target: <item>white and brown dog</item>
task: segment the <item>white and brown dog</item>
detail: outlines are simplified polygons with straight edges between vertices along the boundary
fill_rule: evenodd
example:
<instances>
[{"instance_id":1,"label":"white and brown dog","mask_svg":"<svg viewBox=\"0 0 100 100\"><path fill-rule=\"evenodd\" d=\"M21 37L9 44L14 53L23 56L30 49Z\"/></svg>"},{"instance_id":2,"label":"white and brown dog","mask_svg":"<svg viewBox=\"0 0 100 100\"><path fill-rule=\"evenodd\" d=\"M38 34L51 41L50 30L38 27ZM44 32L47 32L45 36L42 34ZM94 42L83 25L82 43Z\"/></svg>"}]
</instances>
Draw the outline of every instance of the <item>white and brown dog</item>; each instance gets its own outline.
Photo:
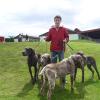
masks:
<instances>
[{"instance_id":1,"label":"white and brown dog","mask_svg":"<svg viewBox=\"0 0 100 100\"><path fill-rule=\"evenodd\" d=\"M40 93L43 95L44 95L44 92L46 81L47 83L46 78L48 80L49 90L48 88L47 96L48 100L51 100L52 91L54 90L55 86L55 84L56 78L60 78L64 77L69 74L70 74L71 82L71 91L73 91L74 87L73 83L74 79L75 66L72 58L70 57L67 59L63 59L61 62L48 64L42 69L39 75L42 75L43 77L43 82Z\"/></svg>"}]
</instances>

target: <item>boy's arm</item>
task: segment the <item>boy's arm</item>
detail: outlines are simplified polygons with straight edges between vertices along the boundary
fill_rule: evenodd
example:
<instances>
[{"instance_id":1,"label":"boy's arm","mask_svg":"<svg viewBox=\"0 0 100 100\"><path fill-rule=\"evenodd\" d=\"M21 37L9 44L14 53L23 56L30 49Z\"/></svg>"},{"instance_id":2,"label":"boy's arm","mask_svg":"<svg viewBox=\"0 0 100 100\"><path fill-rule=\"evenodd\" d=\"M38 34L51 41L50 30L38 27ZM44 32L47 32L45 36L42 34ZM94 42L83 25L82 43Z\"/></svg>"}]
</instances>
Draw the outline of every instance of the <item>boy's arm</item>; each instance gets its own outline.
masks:
<instances>
[{"instance_id":1,"label":"boy's arm","mask_svg":"<svg viewBox=\"0 0 100 100\"><path fill-rule=\"evenodd\" d=\"M65 29L65 30L64 38L66 38L62 41L66 43L69 42L69 34L67 29Z\"/></svg>"},{"instance_id":2,"label":"boy's arm","mask_svg":"<svg viewBox=\"0 0 100 100\"><path fill-rule=\"evenodd\" d=\"M49 29L49 33L48 31L46 38L45 39L45 41L49 41L47 42L51 41L51 31Z\"/></svg>"}]
</instances>

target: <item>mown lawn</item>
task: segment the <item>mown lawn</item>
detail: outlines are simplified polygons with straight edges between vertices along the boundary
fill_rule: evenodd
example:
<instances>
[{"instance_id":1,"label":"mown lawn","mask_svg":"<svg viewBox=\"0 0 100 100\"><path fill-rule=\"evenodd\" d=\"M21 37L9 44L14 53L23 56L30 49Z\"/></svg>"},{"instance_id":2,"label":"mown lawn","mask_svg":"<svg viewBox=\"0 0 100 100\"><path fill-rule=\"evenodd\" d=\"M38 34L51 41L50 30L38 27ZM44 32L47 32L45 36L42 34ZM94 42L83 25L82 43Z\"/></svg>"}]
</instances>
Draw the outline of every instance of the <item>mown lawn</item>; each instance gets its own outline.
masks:
<instances>
[{"instance_id":1,"label":"mown lawn","mask_svg":"<svg viewBox=\"0 0 100 100\"><path fill-rule=\"evenodd\" d=\"M21 43L8 43L0 44L0 100L46 100L46 94L44 97L39 94L40 86L40 85L38 82L37 84L33 86L30 81L30 76L28 70L27 64L26 57L23 57L21 53L24 49L26 47L30 47L34 48L37 52L42 53L49 52L49 44L45 43L31 42L25 42ZM81 82L81 71L79 68L76 80L75 85L74 93L72 95L70 92L70 79L68 75L66 78L68 82L66 85L66 87L63 91L60 87L59 81L56 82L56 86L52 97L52 100L100 100L100 82L97 77L96 72L93 80L89 78L91 78L91 72L85 66L85 82L83 85ZM97 66L100 73L100 44L94 42L86 41L73 41L69 43L70 45L74 50L75 51L71 51L69 48L65 53L65 57L69 56L70 54L75 52L81 50L85 52L85 54L94 56L97 62ZM34 72L34 69L33 70Z\"/></svg>"}]
</instances>

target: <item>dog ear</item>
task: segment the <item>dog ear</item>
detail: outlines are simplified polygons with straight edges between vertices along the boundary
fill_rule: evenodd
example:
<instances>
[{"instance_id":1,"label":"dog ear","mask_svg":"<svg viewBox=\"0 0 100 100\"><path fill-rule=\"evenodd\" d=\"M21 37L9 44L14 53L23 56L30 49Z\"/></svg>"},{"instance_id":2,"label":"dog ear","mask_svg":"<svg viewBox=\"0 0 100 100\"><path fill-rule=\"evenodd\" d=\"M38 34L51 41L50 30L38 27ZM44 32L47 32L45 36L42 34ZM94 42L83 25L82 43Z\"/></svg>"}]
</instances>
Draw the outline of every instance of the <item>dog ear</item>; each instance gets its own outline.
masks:
<instances>
[{"instance_id":1,"label":"dog ear","mask_svg":"<svg viewBox=\"0 0 100 100\"><path fill-rule=\"evenodd\" d=\"M35 55L35 50L31 48L29 48L29 49L31 53L31 54Z\"/></svg>"},{"instance_id":2,"label":"dog ear","mask_svg":"<svg viewBox=\"0 0 100 100\"><path fill-rule=\"evenodd\" d=\"M83 51L79 51L75 54L78 54L83 56L84 55Z\"/></svg>"}]
</instances>

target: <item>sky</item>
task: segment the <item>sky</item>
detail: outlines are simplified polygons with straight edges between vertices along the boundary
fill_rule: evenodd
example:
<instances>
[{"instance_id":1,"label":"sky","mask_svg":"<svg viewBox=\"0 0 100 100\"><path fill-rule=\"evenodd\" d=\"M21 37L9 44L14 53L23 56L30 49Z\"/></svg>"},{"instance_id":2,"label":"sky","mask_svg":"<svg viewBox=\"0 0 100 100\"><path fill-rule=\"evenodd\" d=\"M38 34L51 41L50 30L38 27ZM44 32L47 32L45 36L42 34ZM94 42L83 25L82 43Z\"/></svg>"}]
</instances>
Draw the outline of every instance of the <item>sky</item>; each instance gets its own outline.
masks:
<instances>
[{"instance_id":1,"label":"sky","mask_svg":"<svg viewBox=\"0 0 100 100\"><path fill-rule=\"evenodd\" d=\"M83 31L86 30L100 28L100 14L99 9L100 11L100 0L0 0L0 36L4 36L6 37L19 35L17 34L21 33L26 34L33 36L37 36L44 33L48 31L51 26L54 25L54 19L53 21L54 16L59 15L62 17L62 21L61 25L62 25L67 28L74 30L76 28L77 28Z\"/></svg>"}]
</instances>

